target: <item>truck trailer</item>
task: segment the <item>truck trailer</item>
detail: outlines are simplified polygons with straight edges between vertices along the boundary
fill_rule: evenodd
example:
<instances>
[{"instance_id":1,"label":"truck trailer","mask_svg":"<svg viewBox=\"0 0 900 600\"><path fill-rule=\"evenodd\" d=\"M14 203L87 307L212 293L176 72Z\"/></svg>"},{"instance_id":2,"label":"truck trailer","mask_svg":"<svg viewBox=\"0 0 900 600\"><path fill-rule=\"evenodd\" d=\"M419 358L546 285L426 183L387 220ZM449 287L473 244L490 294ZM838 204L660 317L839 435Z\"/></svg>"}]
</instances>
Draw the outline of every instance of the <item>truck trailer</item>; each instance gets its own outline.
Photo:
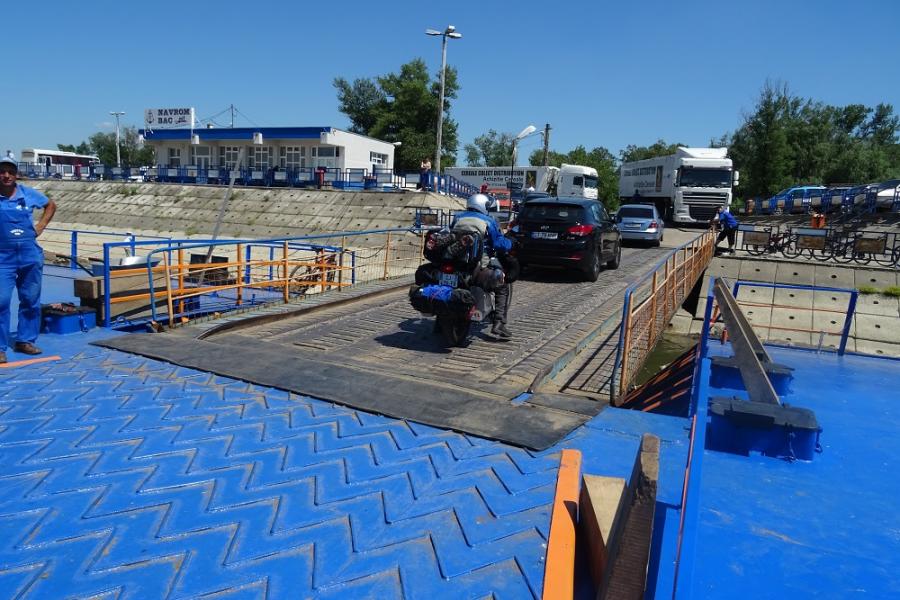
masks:
<instances>
[{"instance_id":1,"label":"truck trailer","mask_svg":"<svg viewBox=\"0 0 900 600\"><path fill-rule=\"evenodd\" d=\"M526 191L532 188L536 191L562 196L574 196L596 200L598 196L597 188L598 176L596 169L587 166L563 164L559 168L550 166L486 167L451 167L444 169L445 173L480 189L483 185L487 185L487 191L497 197L502 203L508 201L511 189Z\"/></svg>"},{"instance_id":2,"label":"truck trailer","mask_svg":"<svg viewBox=\"0 0 900 600\"><path fill-rule=\"evenodd\" d=\"M731 188L739 183L739 172L734 170L726 148L693 148L679 147L673 155L652 158L623 164L620 171L619 195L622 202L653 202L665 220L681 223L705 223L715 215L719 206L730 207L733 195Z\"/></svg>"}]
</instances>

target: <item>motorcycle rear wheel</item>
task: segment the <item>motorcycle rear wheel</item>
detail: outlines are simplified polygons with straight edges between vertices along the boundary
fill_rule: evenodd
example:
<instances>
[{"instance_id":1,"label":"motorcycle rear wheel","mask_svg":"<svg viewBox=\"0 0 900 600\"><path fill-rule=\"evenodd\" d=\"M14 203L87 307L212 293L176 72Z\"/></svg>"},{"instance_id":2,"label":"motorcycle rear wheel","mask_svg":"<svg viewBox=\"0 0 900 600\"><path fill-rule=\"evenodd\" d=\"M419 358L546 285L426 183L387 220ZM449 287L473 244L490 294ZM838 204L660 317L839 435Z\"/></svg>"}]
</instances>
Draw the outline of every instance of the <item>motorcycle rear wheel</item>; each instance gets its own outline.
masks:
<instances>
[{"instance_id":1,"label":"motorcycle rear wheel","mask_svg":"<svg viewBox=\"0 0 900 600\"><path fill-rule=\"evenodd\" d=\"M467 318L447 315L438 315L436 318L438 327L445 340L449 346L462 346L468 336L471 323Z\"/></svg>"}]
</instances>

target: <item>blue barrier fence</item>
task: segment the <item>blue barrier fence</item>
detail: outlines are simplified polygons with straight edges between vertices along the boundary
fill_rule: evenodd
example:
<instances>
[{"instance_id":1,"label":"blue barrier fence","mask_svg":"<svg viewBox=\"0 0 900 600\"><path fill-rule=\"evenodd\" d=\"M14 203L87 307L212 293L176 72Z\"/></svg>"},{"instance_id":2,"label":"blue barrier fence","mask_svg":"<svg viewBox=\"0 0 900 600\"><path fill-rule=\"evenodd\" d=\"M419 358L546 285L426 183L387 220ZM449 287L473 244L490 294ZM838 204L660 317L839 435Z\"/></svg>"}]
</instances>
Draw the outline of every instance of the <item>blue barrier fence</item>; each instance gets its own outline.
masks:
<instances>
[{"instance_id":1,"label":"blue barrier fence","mask_svg":"<svg viewBox=\"0 0 900 600\"><path fill-rule=\"evenodd\" d=\"M236 185L264 187L288 187L293 188L324 187L336 189L382 191L395 191L401 189L423 189L447 195L465 197L478 192L477 188L448 175L437 175L431 172L424 176L417 172L398 174L389 169L304 167L287 169L275 168L241 168L190 166L119 167L104 165L95 165L84 167L76 173L71 166L56 165L50 167L29 163L20 163L19 170L23 176L33 179L51 178L64 179L174 183L172 184L228 185L234 175Z\"/></svg>"}]
</instances>

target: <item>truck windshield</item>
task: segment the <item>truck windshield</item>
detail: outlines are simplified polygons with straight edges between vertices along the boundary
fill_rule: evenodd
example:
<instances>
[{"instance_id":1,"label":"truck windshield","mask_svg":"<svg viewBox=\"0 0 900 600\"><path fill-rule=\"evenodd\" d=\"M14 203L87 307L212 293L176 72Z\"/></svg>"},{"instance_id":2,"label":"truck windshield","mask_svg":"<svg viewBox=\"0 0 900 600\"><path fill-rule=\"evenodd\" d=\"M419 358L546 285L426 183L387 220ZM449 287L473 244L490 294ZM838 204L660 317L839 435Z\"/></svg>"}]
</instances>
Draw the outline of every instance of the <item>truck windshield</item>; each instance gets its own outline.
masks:
<instances>
[{"instance_id":1,"label":"truck windshield","mask_svg":"<svg viewBox=\"0 0 900 600\"><path fill-rule=\"evenodd\" d=\"M679 169L679 185L683 187L731 187L731 171L723 169L710 169L683 167Z\"/></svg>"}]
</instances>

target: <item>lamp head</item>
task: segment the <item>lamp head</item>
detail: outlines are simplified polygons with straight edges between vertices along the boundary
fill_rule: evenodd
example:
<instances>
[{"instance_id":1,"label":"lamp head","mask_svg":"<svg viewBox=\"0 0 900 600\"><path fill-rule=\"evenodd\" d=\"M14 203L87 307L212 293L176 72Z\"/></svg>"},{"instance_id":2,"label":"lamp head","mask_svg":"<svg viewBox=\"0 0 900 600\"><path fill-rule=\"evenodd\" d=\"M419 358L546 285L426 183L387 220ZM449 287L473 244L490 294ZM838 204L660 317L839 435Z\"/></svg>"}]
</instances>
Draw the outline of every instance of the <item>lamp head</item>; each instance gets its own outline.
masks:
<instances>
[{"instance_id":1,"label":"lamp head","mask_svg":"<svg viewBox=\"0 0 900 600\"><path fill-rule=\"evenodd\" d=\"M533 125L529 125L518 134L515 138L516 140L520 140L530 135L536 131L536 127Z\"/></svg>"},{"instance_id":2,"label":"lamp head","mask_svg":"<svg viewBox=\"0 0 900 600\"><path fill-rule=\"evenodd\" d=\"M433 36L437 36L442 35L442 33L438 31L432 29L428 29L424 32L428 35Z\"/></svg>"}]
</instances>

